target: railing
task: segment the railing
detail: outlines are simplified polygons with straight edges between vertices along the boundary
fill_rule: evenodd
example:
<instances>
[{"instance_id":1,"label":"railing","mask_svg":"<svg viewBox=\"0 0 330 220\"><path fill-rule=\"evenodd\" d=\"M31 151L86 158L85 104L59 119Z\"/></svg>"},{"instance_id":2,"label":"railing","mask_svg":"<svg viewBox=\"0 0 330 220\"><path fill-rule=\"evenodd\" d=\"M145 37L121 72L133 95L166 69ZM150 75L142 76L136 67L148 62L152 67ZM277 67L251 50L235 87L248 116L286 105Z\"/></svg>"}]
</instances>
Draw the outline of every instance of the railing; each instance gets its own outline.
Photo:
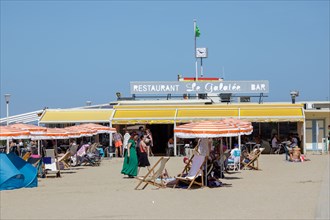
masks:
<instances>
[{"instance_id":1,"label":"railing","mask_svg":"<svg viewBox=\"0 0 330 220\"><path fill-rule=\"evenodd\" d=\"M16 115L8 117L8 120L9 124L16 123L26 123L37 122L39 119L39 115L44 111L42 110L37 110L39 111L35 111L23 114ZM7 123L7 117L0 119L0 124L2 125L6 125Z\"/></svg>"}]
</instances>

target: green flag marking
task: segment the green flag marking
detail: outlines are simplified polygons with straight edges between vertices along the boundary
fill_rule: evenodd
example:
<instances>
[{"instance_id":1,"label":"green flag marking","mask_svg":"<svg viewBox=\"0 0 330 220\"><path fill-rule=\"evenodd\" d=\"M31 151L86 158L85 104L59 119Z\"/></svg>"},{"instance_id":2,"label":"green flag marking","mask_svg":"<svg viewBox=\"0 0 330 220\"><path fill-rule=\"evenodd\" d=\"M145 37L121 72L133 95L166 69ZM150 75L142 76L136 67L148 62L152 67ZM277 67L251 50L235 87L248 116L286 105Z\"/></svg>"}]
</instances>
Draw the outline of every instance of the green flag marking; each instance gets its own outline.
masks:
<instances>
[{"instance_id":1,"label":"green flag marking","mask_svg":"<svg viewBox=\"0 0 330 220\"><path fill-rule=\"evenodd\" d=\"M195 37L199 37L200 35L200 31L198 26L196 25L195 33Z\"/></svg>"}]
</instances>

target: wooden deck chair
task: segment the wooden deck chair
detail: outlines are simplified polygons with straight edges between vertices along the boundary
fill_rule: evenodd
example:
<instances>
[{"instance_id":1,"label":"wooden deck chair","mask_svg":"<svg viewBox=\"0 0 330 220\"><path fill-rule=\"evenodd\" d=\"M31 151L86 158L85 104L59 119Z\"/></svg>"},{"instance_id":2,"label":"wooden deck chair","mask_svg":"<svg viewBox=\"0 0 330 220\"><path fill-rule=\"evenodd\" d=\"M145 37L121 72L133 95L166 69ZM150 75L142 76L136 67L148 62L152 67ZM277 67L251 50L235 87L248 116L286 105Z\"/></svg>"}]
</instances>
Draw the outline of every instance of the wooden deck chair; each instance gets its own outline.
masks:
<instances>
[{"instance_id":1,"label":"wooden deck chair","mask_svg":"<svg viewBox=\"0 0 330 220\"><path fill-rule=\"evenodd\" d=\"M68 169L71 167L70 162L71 158L71 154L69 150L68 152L67 152L62 156L58 159L59 164L60 163L63 163L64 167L64 168L68 168Z\"/></svg>"},{"instance_id":2,"label":"wooden deck chair","mask_svg":"<svg viewBox=\"0 0 330 220\"><path fill-rule=\"evenodd\" d=\"M58 162L57 158L55 154L55 150L53 149L46 149L45 153L45 157L43 158L45 175L46 177L51 174L55 174L57 176L55 177L60 177L60 171Z\"/></svg>"},{"instance_id":3,"label":"wooden deck chair","mask_svg":"<svg viewBox=\"0 0 330 220\"><path fill-rule=\"evenodd\" d=\"M203 187L204 185L204 181L203 168L206 161L206 157L201 155L193 155L184 169L180 176L176 177L177 182L176 183L173 188L175 188L178 184L181 181L189 184L188 188L186 189L190 189L193 184L199 185L199 186ZM197 181L197 177L201 176L201 181L199 182ZM189 170L189 168L191 162L191 166Z\"/></svg>"},{"instance_id":4,"label":"wooden deck chair","mask_svg":"<svg viewBox=\"0 0 330 220\"><path fill-rule=\"evenodd\" d=\"M135 188L136 191L142 183L145 183L142 189L145 189L149 183L150 184L156 186L159 188L164 188L165 186L165 182L161 179L164 169L165 171L165 166L170 157L161 157L155 164L148 172L144 177L137 177L137 178L139 181L138 185ZM157 182L157 180L160 176L160 182ZM159 163L158 169L155 171L156 168Z\"/></svg>"},{"instance_id":5,"label":"wooden deck chair","mask_svg":"<svg viewBox=\"0 0 330 220\"><path fill-rule=\"evenodd\" d=\"M243 165L243 169L251 168L251 169L255 170L259 170L259 168L258 159L262 152L265 148L259 148L260 151L256 154L251 159L248 163L244 162L244 160L240 163Z\"/></svg>"},{"instance_id":6,"label":"wooden deck chair","mask_svg":"<svg viewBox=\"0 0 330 220\"><path fill-rule=\"evenodd\" d=\"M26 152L22 157L23 160L27 161L31 155L31 152Z\"/></svg>"}]
</instances>

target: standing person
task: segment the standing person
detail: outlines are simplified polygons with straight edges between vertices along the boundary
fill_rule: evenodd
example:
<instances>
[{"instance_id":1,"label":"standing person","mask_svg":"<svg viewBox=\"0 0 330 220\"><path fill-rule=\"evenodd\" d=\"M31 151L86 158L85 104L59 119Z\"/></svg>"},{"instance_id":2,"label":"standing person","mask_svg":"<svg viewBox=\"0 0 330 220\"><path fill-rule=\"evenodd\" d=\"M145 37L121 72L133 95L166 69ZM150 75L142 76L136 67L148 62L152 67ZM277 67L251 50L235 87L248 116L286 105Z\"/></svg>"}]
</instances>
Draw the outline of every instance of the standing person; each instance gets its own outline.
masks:
<instances>
[{"instance_id":1,"label":"standing person","mask_svg":"<svg viewBox=\"0 0 330 220\"><path fill-rule=\"evenodd\" d=\"M13 152L18 156L20 156L19 146L17 145L16 141L12 140L11 142L10 140L9 147L9 152Z\"/></svg>"},{"instance_id":2,"label":"standing person","mask_svg":"<svg viewBox=\"0 0 330 220\"><path fill-rule=\"evenodd\" d=\"M153 139L152 134L150 130L151 129L146 129L146 138L147 138L151 141L149 142L150 144L148 145L148 149L147 153L148 151L148 156L154 156L153 151L152 153L153 143Z\"/></svg>"},{"instance_id":3,"label":"standing person","mask_svg":"<svg viewBox=\"0 0 330 220\"><path fill-rule=\"evenodd\" d=\"M125 132L123 140L123 156L122 154L123 158L125 154L126 154L128 142L130 138L131 135L130 135L128 130L126 129L125 128Z\"/></svg>"},{"instance_id":4,"label":"standing person","mask_svg":"<svg viewBox=\"0 0 330 220\"><path fill-rule=\"evenodd\" d=\"M37 141L31 140L30 145L30 150L32 154L38 154L38 148L36 142Z\"/></svg>"},{"instance_id":5,"label":"standing person","mask_svg":"<svg viewBox=\"0 0 330 220\"><path fill-rule=\"evenodd\" d=\"M132 177L137 176L138 168L138 158L136 152L136 145L138 138L138 134L133 132L128 142L127 149L125 156L123 165L121 173L129 176L129 178L134 178Z\"/></svg>"},{"instance_id":6,"label":"standing person","mask_svg":"<svg viewBox=\"0 0 330 220\"><path fill-rule=\"evenodd\" d=\"M174 140L171 136L171 138L169 138L167 145L167 154L166 152L167 156L172 156L174 153Z\"/></svg>"},{"instance_id":7,"label":"standing person","mask_svg":"<svg viewBox=\"0 0 330 220\"><path fill-rule=\"evenodd\" d=\"M22 156L28 151L26 150L28 149L24 148L24 144L22 140L20 138L18 145L18 146L20 150L20 155Z\"/></svg>"},{"instance_id":8,"label":"standing person","mask_svg":"<svg viewBox=\"0 0 330 220\"><path fill-rule=\"evenodd\" d=\"M137 132L138 136L141 137L141 136L145 135L144 127L142 126L140 126Z\"/></svg>"},{"instance_id":9,"label":"standing person","mask_svg":"<svg viewBox=\"0 0 330 220\"><path fill-rule=\"evenodd\" d=\"M113 134L113 137L115 145L115 151L116 157L121 157L122 153L122 135L118 132L117 132Z\"/></svg>"},{"instance_id":10,"label":"standing person","mask_svg":"<svg viewBox=\"0 0 330 220\"><path fill-rule=\"evenodd\" d=\"M141 167L147 167L148 171L150 170L150 163L148 159L148 153L147 155L148 150L148 146L150 143L150 141L145 135L141 140L139 144L139 149L140 151L138 159L138 174L139 172Z\"/></svg>"}]
</instances>

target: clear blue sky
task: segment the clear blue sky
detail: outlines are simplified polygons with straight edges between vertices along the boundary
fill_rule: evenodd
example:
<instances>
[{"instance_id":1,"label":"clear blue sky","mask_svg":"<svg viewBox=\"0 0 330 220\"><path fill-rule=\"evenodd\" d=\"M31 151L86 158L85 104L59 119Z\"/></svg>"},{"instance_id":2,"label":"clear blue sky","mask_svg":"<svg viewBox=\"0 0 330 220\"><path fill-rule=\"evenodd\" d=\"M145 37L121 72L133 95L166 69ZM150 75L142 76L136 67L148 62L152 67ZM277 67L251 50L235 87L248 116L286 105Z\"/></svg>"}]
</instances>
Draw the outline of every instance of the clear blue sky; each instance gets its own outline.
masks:
<instances>
[{"instance_id":1,"label":"clear blue sky","mask_svg":"<svg viewBox=\"0 0 330 220\"><path fill-rule=\"evenodd\" d=\"M12 96L10 103L10 116L44 108L63 108L83 106L88 99L94 104L107 103L116 99L115 93L119 91L125 96L130 96L129 81L176 81L178 74L195 77L193 19L196 19L201 32L196 45L209 48L209 57L204 62L204 75L211 77L223 77L227 80L269 80L270 94L264 101L290 101L290 91L295 89L301 91L297 101L325 101L329 96L329 1L159 1L154 2L148 1L7 1L1 0L1 117L5 117L6 113L4 94L9 92ZM224 76L222 70L224 66L225 72Z\"/></svg>"}]
</instances>

